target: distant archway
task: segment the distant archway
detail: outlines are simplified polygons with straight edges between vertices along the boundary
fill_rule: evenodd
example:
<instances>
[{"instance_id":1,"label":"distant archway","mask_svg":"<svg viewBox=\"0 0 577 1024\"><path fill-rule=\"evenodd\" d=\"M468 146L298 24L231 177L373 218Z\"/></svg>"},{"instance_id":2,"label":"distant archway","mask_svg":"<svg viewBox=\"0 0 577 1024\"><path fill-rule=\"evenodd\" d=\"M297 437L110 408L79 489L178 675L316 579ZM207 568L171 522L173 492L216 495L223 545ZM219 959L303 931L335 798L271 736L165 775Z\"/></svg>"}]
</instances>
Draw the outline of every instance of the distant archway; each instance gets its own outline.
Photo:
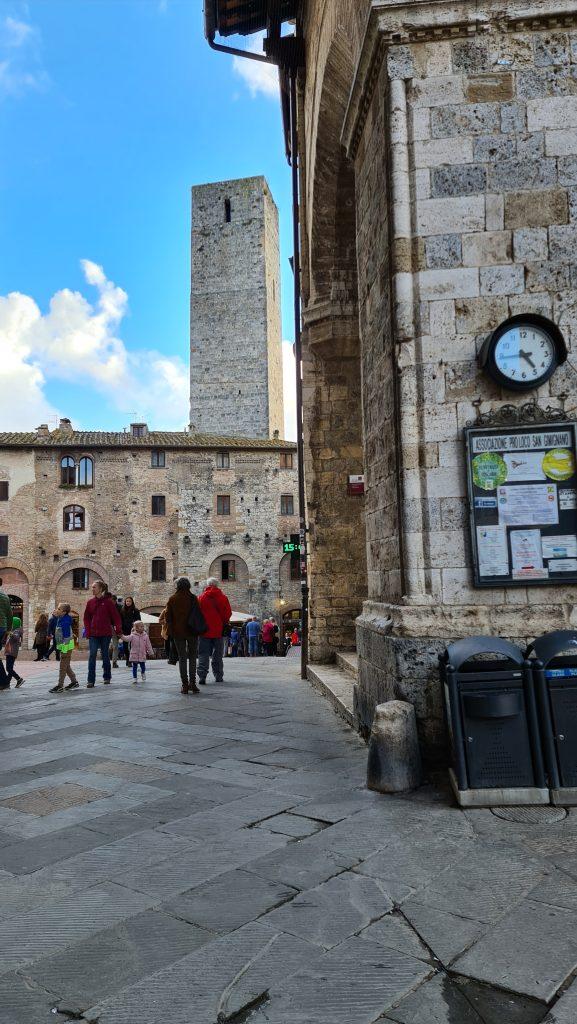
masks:
<instances>
[{"instance_id":1,"label":"distant archway","mask_svg":"<svg viewBox=\"0 0 577 1024\"><path fill-rule=\"evenodd\" d=\"M244 559L233 551L225 551L215 558L209 568L208 576L215 577L226 594L234 611L248 612L250 599L249 572L248 566Z\"/></svg>"}]
</instances>

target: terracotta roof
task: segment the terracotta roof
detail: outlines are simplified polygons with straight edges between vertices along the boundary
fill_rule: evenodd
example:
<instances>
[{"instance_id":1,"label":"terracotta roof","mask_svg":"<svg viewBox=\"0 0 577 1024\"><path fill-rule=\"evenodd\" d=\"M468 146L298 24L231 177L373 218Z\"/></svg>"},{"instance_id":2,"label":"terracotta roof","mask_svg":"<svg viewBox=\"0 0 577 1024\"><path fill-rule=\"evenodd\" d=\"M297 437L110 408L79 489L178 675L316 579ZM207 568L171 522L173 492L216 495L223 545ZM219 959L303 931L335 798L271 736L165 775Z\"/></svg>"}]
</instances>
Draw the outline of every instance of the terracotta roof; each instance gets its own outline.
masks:
<instances>
[{"instance_id":1,"label":"terracotta roof","mask_svg":"<svg viewBox=\"0 0 577 1024\"><path fill-rule=\"evenodd\" d=\"M43 435L32 432L0 432L0 447L65 448L119 447L126 448L170 448L214 450L220 449L271 450L296 450L296 444L290 441L270 439L260 439L164 431L150 431L142 437L133 436L130 432L78 431L64 431L57 429Z\"/></svg>"}]
</instances>

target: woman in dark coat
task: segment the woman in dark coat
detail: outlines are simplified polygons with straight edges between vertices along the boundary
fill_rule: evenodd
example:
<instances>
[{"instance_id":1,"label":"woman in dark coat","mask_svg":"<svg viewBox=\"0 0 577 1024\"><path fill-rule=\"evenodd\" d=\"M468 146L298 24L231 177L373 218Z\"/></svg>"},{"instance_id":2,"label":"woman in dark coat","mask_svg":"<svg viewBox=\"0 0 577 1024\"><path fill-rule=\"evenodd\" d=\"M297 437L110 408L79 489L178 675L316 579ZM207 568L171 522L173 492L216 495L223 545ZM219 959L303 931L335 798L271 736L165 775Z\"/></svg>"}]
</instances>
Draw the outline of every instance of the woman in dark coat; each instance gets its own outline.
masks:
<instances>
[{"instance_id":1,"label":"woman in dark coat","mask_svg":"<svg viewBox=\"0 0 577 1024\"><path fill-rule=\"evenodd\" d=\"M47 653L49 648L48 625L48 614L41 613L35 625L34 648L37 652L36 661L48 660Z\"/></svg>"},{"instance_id":2,"label":"woman in dark coat","mask_svg":"<svg viewBox=\"0 0 577 1024\"><path fill-rule=\"evenodd\" d=\"M122 622L122 632L124 636L129 636L132 631L132 627L135 621L141 621L141 613L136 607L133 598L129 596L124 599L122 607L120 611ZM130 645L125 642L124 647L126 654L126 666L129 667Z\"/></svg>"},{"instance_id":3,"label":"woman in dark coat","mask_svg":"<svg viewBox=\"0 0 577 1024\"><path fill-rule=\"evenodd\" d=\"M199 607L197 597L191 591L190 581L186 578L179 578L176 583L176 592L169 598L166 608L165 622L167 634L173 642L177 650L182 694L199 693L195 678L198 640L196 635L191 632L188 624L193 607Z\"/></svg>"}]
</instances>

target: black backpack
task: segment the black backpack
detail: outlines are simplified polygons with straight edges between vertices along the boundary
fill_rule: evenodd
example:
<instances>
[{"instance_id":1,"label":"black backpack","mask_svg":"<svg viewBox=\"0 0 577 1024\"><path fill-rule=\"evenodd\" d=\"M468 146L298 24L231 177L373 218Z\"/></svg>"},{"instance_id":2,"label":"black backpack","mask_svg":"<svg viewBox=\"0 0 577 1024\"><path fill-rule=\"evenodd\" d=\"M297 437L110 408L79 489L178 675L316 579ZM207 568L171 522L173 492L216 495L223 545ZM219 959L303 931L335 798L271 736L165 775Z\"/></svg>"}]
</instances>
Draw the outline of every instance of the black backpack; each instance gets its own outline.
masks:
<instances>
[{"instance_id":1,"label":"black backpack","mask_svg":"<svg viewBox=\"0 0 577 1024\"><path fill-rule=\"evenodd\" d=\"M192 603L187 622L187 630L196 637L205 633L208 627L197 598L191 594Z\"/></svg>"}]
</instances>

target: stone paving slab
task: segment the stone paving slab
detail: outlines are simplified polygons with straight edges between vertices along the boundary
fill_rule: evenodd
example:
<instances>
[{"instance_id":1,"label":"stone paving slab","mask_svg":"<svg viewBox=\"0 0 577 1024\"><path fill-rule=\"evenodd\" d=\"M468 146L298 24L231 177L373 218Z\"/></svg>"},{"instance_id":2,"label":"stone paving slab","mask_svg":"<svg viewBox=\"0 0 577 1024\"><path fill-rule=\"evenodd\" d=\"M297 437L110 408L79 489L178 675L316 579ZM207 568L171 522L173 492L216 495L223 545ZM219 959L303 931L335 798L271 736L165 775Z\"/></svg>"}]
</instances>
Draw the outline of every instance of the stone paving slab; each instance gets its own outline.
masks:
<instances>
[{"instance_id":1,"label":"stone paving slab","mask_svg":"<svg viewBox=\"0 0 577 1024\"><path fill-rule=\"evenodd\" d=\"M404 901L402 908L403 914L415 931L444 966L449 966L454 959L484 934L488 926L475 921L448 913L411 901Z\"/></svg>"},{"instance_id":2,"label":"stone paving slab","mask_svg":"<svg viewBox=\"0 0 577 1024\"><path fill-rule=\"evenodd\" d=\"M226 932L231 931L265 914L273 908L293 899L297 894L297 890L283 884L258 877L242 870L235 870L219 876L216 880L197 887L189 893L184 892L175 899L163 905L164 909L181 918L216 932Z\"/></svg>"}]
</instances>

